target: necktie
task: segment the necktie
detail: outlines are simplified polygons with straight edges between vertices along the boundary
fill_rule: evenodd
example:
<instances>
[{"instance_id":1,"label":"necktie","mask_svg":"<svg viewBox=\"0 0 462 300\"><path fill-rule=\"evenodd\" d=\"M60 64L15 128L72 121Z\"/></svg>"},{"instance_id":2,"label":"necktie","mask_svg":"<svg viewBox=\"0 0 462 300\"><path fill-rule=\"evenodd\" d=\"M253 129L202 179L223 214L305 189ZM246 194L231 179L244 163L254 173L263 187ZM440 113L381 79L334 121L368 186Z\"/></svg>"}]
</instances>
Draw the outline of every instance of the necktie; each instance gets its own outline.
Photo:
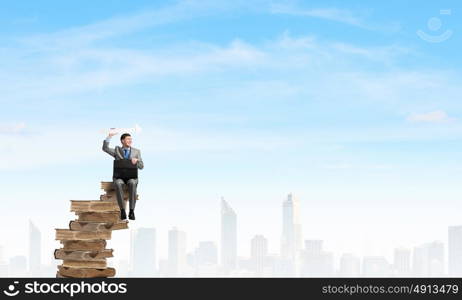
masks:
<instances>
[{"instance_id":1,"label":"necktie","mask_svg":"<svg viewBox=\"0 0 462 300\"><path fill-rule=\"evenodd\" d=\"M127 159L128 159L128 149L124 149L124 158Z\"/></svg>"}]
</instances>

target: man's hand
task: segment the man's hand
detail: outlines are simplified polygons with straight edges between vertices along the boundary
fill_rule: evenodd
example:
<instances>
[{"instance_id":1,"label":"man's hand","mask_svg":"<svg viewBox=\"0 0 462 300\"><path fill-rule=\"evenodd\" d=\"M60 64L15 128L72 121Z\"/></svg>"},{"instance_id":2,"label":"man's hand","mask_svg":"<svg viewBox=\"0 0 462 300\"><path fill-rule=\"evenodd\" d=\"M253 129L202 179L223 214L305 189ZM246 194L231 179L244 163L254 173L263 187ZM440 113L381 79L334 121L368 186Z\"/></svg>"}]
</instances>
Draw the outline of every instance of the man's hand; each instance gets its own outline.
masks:
<instances>
[{"instance_id":1,"label":"man's hand","mask_svg":"<svg viewBox=\"0 0 462 300\"><path fill-rule=\"evenodd\" d=\"M137 164L138 160L137 158L133 158L131 159L132 163L133 164Z\"/></svg>"},{"instance_id":2,"label":"man's hand","mask_svg":"<svg viewBox=\"0 0 462 300\"><path fill-rule=\"evenodd\" d=\"M113 132L111 129L108 135L108 137L111 137L117 134L117 132Z\"/></svg>"}]
</instances>

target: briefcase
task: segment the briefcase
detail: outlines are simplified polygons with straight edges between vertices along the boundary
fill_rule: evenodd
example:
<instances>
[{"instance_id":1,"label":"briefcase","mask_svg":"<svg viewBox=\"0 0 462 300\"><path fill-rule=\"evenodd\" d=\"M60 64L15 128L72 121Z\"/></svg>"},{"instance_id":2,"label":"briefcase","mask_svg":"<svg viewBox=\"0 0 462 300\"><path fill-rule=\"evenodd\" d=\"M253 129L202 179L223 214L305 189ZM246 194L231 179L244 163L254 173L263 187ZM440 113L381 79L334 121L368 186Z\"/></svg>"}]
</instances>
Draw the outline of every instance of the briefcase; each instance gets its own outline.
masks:
<instances>
[{"instance_id":1,"label":"briefcase","mask_svg":"<svg viewBox=\"0 0 462 300\"><path fill-rule=\"evenodd\" d=\"M122 159L118 160L114 160L113 167L113 177L117 179L118 178L119 178L125 181L125 182L130 179L137 179L138 177L138 171L137 164L133 164L130 159Z\"/></svg>"}]
</instances>

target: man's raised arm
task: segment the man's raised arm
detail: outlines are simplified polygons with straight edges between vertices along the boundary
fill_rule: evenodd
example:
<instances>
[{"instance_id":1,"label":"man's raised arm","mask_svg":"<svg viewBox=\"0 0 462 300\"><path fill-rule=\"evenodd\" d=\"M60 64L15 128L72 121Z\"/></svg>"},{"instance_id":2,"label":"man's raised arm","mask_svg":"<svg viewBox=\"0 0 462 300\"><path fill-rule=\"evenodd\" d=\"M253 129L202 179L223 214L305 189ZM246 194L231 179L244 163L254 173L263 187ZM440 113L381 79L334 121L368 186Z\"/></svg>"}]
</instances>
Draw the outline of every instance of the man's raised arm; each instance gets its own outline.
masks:
<instances>
[{"instance_id":1,"label":"man's raised arm","mask_svg":"<svg viewBox=\"0 0 462 300\"><path fill-rule=\"evenodd\" d=\"M115 157L115 149L109 147L110 140L112 136L110 134L103 142L102 150L112 156Z\"/></svg>"}]
</instances>

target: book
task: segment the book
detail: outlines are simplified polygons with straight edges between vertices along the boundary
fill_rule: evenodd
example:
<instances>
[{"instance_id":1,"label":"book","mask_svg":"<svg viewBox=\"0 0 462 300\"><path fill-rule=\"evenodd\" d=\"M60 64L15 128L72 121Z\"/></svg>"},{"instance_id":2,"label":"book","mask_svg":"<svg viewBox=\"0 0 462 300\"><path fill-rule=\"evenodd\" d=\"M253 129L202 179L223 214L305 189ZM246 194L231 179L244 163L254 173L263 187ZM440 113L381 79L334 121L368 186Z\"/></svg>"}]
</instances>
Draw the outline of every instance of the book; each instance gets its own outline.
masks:
<instances>
[{"instance_id":1,"label":"book","mask_svg":"<svg viewBox=\"0 0 462 300\"><path fill-rule=\"evenodd\" d=\"M100 200L71 200L70 211L75 213L77 218L69 222L68 229L55 228L55 239L60 241L62 248L55 249L54 256L56 260L62 260L62 264L58 265L58 269L56 275L57 278L85 278L108 277L114 277L116 273L115 268L108 267L106 259L113 257L113 249L106 249L107 241L111 239L113 230L117 230L128 229L128 220L120 220L120 211L112 182L101 182L101 188L106 192L100 196ZM124 199L128 201L128 192L125 188L124 193Z\"/></svg>"}]
</instances>

